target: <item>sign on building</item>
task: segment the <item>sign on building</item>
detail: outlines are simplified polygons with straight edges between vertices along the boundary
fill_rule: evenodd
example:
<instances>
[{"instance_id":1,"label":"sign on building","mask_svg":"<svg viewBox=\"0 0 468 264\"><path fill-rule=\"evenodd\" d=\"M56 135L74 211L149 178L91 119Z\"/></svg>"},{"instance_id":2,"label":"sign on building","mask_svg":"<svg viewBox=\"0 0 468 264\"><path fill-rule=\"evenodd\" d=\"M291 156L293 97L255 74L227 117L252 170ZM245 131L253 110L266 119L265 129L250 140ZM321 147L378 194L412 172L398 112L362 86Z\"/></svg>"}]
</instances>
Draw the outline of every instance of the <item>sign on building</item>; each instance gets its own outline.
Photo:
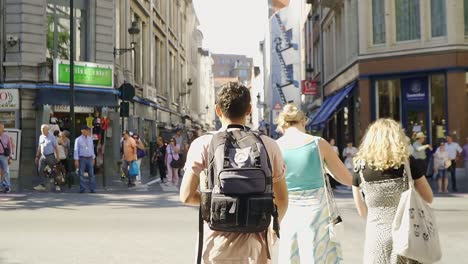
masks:
<instances>
[{"instance_id":1,"label":"sign on building","mask_svg":"<svg viewBox=\"0 0 468 264\"><path fill-rule=\"evenodd\" d=\"M19 93L18 89L0 89L0 110L18 110L19 108Z\"/></svg>"},{"instance_id":2,"label":"sign on building","mask_svg":"<svg viewBox=\"0 0 468 264\"><path fill-rule=\"evenodd\" d=\"M74 69L74 81L75 85L82 86L94 87L109 88L114 88L113 65L91 63L89 62L75 62ZM54 83L61 85L70 85L70 65L69 61L56 59L54 61Z\"/></svg>"},{"instance_id":3,"label":"sign on building","mask_svg":"<svg viewBox=\"0 0 468 264\"><path fill-rule=\"evenodd\" d=\"M315 80L303 80L302 83L302 94L307 95L316 95L317 93L317 84Z\"/></svg>"}]
</instances>

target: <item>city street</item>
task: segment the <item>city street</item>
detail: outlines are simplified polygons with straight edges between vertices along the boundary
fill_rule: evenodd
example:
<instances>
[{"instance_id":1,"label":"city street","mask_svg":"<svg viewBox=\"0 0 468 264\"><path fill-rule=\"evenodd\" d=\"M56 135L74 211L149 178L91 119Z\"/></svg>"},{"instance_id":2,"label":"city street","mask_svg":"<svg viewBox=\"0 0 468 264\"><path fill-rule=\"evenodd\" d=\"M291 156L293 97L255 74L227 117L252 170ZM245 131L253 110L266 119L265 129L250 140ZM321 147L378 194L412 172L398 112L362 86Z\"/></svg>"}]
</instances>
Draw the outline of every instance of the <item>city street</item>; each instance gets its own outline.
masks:
<instances>
[{"instance_id":1,"label":"city street","mask_svg":"<svg viewBox=\"0 0 468 264\"><path fill-rule=\"evenodd\" d=\"M178 202L176 189L155 184L147 188L143 187L128 191L116 191L98 194L52 193L32 193L5 195L0 195L0 217L2 224L2 230L0 234L0 264L46 264L104 263L119 264L136 263L140 264L171 263L178 264L193 263L197 228L197 212L195 208L185 207ZM444 257L441 263L463 263L459 261L468 256L464 243L468 235L468 210L467 195L437 197L433 205L436 209ZM345 263L361 263L364 233L364 221L357 216L350 194L337 194L346 226L346 238L343 244Z\"/></svg>"}]
</instances>

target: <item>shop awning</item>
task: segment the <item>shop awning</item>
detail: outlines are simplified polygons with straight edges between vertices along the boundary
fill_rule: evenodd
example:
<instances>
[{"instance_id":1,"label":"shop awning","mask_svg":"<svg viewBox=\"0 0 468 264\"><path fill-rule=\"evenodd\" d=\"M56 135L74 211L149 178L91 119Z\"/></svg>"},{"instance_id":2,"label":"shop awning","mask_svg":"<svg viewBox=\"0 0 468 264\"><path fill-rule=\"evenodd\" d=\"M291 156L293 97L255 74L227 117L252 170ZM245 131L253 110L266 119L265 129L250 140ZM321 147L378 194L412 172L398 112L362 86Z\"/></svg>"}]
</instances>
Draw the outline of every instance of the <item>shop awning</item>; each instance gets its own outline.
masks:
<instances>
[{"instance_id":1,"label":"shop awning","mask_svg":"<svg viewBox=\"0 0 468 264\"><path fill-rule=\"evenodd\" d=\"M344 88L333 95L325 99L325 100L319 109L312 122L310 126L314 129L322 129L325 127L326 123L335 112L340 109L341 104L357 85L357 82L353 82Z\"/></svg>"},{"instance_id":2,"label":"shop awning","mask_svg":"<svg viewBox=\"0 0 468 264\"><path fill-rule=\"evenodd\" d=\"M80 106L97 106L116 107L118 106L117 97L113 89L102 89L98 90L96 89L94 90L75 90L75 105ZM70 105L70 94L69 90L61 89L43 88L37 90L35 105Z\"/></svg>"}]
</instances>

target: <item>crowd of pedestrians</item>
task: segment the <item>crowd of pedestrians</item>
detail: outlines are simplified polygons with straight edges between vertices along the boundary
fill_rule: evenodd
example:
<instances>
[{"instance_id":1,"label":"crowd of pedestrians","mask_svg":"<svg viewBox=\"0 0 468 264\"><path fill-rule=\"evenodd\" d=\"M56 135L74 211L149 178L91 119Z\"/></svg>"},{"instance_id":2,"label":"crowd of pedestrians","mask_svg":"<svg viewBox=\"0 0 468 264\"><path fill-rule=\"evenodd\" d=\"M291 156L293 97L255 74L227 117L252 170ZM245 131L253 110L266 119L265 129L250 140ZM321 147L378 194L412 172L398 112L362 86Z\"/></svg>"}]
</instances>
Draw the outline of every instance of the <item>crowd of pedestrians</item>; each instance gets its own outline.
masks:
<instances>
[{"instance_id":1,"label":"crowd of pedestrians","mask_svg":"<svg viewBox=\"0 0 468 264\"><path fill-rule=\"evenodd\" d=\"M278 119L278 127L283 135L276 142L245 127L247 117L251 111L249 89L240 84L231 82L221 88L216 100L216 113L223 125L220 130L206 134L193 141L187 154L185 172L180 189L180 199L183 203L200 207L197 263L345 263L341 250L340 229L343 222L335 201L329 177L346 186L351 186L358 214L367 220L363 263L421 263L418 258L395 248L394 221L401 212L410 219L429 217L431 212L400 209L407 201L408 191L414 189L424 203L432 203L433 195L427 176L427 152L433 147L425 143L426 137L422 132L414 135L414 144L409 143L401 124L391 119L379 119L370 125L358 149L350 141L342 152L343 162L333 139L329 143L321 138L307 134L305 129L306 115L292 104L286 105ZM447 174L456 175L452 172L460 154L464 153L464 162L468 163L468 139L463 149L448 136L447 141L441 143L434 153L434 169L440 192L447 192ZM431 222L424 226L409 226L413 235L425 242L435 239L434 245L438 245L437 231ZM262 215L268 225L260 221L252 228L253 209L255 215ZM264 168L261 151L267 152L268 169ZM270 187L275 198L272 205L269 201L268 191ZM258 193L248 191L264 185ZM257 173L259 169L266 173L265 179ZM453 191L456 191L456 184L453 180ZM251 139L256 136L260 142ZM441 257L430 253L436 259ZM441 250L436 248L433 253Z\"/></svg>"}]
</instances>

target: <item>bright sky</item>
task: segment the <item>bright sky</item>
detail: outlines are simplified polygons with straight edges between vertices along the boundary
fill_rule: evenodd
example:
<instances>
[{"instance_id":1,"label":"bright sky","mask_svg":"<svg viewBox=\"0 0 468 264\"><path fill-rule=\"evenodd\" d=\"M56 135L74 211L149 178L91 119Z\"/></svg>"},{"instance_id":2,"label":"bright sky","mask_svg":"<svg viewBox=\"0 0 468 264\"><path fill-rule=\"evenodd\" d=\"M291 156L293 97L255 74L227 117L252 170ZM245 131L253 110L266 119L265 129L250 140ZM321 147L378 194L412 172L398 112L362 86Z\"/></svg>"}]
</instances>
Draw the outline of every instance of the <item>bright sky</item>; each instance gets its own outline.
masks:
<instances>
[{"instance_id":1,"label":"bright sky","mask_svg":"<svg viewBox=\"0 0 468 264\"><path fill-rule=\"evenodd\" d=\"M193 0L194 4L200 23L200 27L204 36L204 42L203 47L209 50L213 53L222 53L246 55L253 58L258 52L259 46L259 42L264 39L268 14L268 7L267 0Z\"/></svg>"}]
</instances>

